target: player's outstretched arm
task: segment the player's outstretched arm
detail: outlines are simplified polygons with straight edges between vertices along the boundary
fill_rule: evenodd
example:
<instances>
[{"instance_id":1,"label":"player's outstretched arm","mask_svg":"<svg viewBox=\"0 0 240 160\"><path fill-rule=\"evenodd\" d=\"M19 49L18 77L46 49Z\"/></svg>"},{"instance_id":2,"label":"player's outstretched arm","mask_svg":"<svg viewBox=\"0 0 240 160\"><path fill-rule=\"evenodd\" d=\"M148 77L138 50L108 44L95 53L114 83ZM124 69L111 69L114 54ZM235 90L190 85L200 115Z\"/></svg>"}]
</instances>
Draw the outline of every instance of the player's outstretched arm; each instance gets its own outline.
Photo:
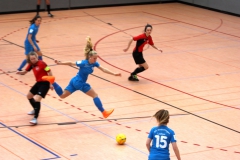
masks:
<instances>
[{"instance_id":1,"label":"player's outstretched arm","mask_svg":"<svg viewBox=\"0 0 240 160\"><path fill-rule=\"evenodd\" d=\"M157 50L159 50L160 52L164 52L162 50L153 45L150 45Z\"/></svg>"},{"instance_id":2,"label":"player's outstretched arm","mask_svg":"<svg viewBox=\"0 0 240 160\"><path fill-rule=\"evenodd\" d=\"M110 74L116 76L121 76L121 73L115 73L111 71L106 68L99 66L98 69L99 69L105 73Z\"/></svg>"},{"instance_id":3,"label":"player's outstretched arm","mask_svg":"<svg viewBox=\"0 0 240 160\"><path fill-rule=\"evenodd\" d=\"M26 71L17 71L16 74L24 75L29 71L24 70Z\"/></svg>"},{"instance_id":4,"label":"player's outstretched arm","mask_svg":"<svg viewBox=\"0 0 240 160\"><path fill-rule=\"evenodd\" d=\"M58 65L69 65L76 66L76 63L75 62L67 61L63 62L56 60L53 61Z\"/></svg>"}]
</instances>

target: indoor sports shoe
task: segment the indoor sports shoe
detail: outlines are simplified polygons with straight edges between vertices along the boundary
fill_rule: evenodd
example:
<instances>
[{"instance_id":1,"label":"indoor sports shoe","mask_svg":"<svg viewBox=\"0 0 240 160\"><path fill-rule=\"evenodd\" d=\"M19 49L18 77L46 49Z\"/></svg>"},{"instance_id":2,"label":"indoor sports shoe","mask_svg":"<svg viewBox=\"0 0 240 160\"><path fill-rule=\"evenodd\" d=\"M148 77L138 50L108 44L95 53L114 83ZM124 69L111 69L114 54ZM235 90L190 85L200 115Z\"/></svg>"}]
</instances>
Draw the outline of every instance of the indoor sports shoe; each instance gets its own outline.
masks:
<instances>
[{"instance_id":1,"label":"indoor sports shoe","mask_svg":"<svg viewBox=\"0 0 240 160\"><path fill-rule=\"evenodd\" d=\"M55 79L55 77L53 76L44 76L43 75L42 80L47 81L49 81L52 85L54 83Z\"/></svg>"},{"instance_id":2,"label":"indoor sports shoe","mask_svg":"<svg viewBox=\"0 0 240 160\"><path fill-rule=\"evenodd\" d=\"M53 16L50 12L48 15L48 17L54 17L54 14Z\"/></svg>"},{"instance_id":3,"label":"indoor sports shoe","mask_svg":"<svg viewBox=\"0 0 240 160\"><path fill-rule=\"evenodd\" d=\"M36 125L37 123L37 118L33 118L30 122L31 124Z\"/></svg>"},{"instance_id":4,"label":"indoor sports shoe","mask_svg":"<svg viewBox=\"0 0 240 160\"><path fill-rule=\"evenodd\" d=\"M35 111L33 110L29 112L28 111L28 115L35 115Z\"/></svg>"},{"instance_id":5,"label":"indoor sports shoe","mask_svg":"<svg viewBox=\"0 0 240 160\"><path fill-rule=\"evenodd\" d=\"M106 111L105 109L102 113L104 118L106 118L110 115L111 115L114 110L115 109L113 109Z\"/></svg>"},{"instance_id":6,"label":"indoor sports shoe","mask_svg":"<svg viewBox=\"0 0 240 160\"><path fill-rule=\"evenodd\" d=\"M132 75L127 79L130 81L139 81L139 78L138 80L137 75Z\"/></svg>"}]
</instances>

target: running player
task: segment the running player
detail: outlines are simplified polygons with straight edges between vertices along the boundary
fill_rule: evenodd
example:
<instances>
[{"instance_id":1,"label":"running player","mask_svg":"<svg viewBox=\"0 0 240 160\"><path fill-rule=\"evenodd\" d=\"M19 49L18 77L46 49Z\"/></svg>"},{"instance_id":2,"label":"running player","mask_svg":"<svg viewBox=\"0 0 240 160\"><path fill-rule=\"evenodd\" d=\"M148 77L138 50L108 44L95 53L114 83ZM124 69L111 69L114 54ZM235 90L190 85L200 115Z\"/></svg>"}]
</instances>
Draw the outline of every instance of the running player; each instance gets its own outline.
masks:
<instances>
[{"instance_id":1,"label":"running player","mask_svg":"<svg viewBox=\"0 0 240 160\"><path fill-rule=\"evenodd\" d=\"M148 136L146 143L147 148L150 153L148 159L149 160L170 160L169 145L171 143L176 156L178 160L181 160L180 155L176 142L175 134L174 131L167 127L167 125L169 121L169 113L167 110L163 110L163 109L155 113L154 117L155 117L158 123L158 126L152 128ZM152 141L152 145L150 147L150 145Z\"/></svg>"},{"instance_id":2,"label":"running player","mask_svg":"<svg viewBox=\"0 0 240 160\"><path fill-rule=\"evenodd\" d=\"M37 82L34 85L30 90L27 95L27 97L29 101L33 108L33 111L32 111L27 114L32 115L34 115L34 118L29 122L32 124L36 125L37 123L37 118L38 118L41 106L41 101L43 97L44 99L46 95L50 88L53 89L53 87L50 83L49 81L46 81L41 77L46 76L52 76L52 73L49 67L46 63L41 60L38 60L38 55L37 53L32 51L27 56L28 65L25 71L18 71L15 73L22 75L24 75L32 69L35 76ZM50 79L52 82L54 81ZM49 77L52 78L54 77Z\"/></svg>"},{"instance_id":3,"label":"running player","mask_svg":"<svg viewBox=\"0 0 240 160\"><path fill-rule=\"evenodd\" d=\"M42 19L40 16L37 16L33 18L30 22L31 25L30 26L28 30L28 34L27 34L24 44L25 48L25 52L26 58L29 53L29 52L34 51L38 54L39 61L40 60L42 60L42 54L39 47L38 48L37 42L39 42L40 41L36 40L36 36L38 32L39 27L41 23ZM18 71L21 71L23 68L27 63L27 59L24 59L19 68L18 67Z\"/></svg>"},{"instance_id":4,"label":"running player","mask_svg":"<svg viewBox=\"0 0 240 160\"><path fill-rule=\"evenodd\" d=\"M128 79L131 81L139 81L138 77L137 79L137 74L146 70L149 68L148 64L146 62L143 57L143 49L146 44L149 44L154 48L162 52L163 51L154 46L154 44L152 40L151 34L152 30L152 26L148 24L147 24L144 29L144 33L135 37L132 38L129 42L127 48L122 51L126 52L128 50L132 42L133 41L137 41L136 46L134 49L132 54L135 62L135 63L140 66L133 71Z\"/></svg>"},{"instance_id":5,"label":"running player","mask_svg":"<svg viewBox=\"0 0 240 160\"><path fill-rule=\"evenodd\" d=\"M65 62L61 62L55 59L55 63L59 65L71 65L76 66L80 68L78 74L74 77L73 77L63 92L62 88L56 83L53 84L53 85L56 92L60 97L61 98L65 98L72 94L74 92L78 90L82 91L84 93L89 96L93 98L94 103L100 112L102 112L104 118L106 118L115 110L113 109L108 111L103 108L101 101L97 94L86 81L87 81L88 77L88 75L92 73L94 68L95 67L108 74L110 74L116 76L121 76L121 73L114 73L103 67L97 62L97 56L98 58L97 52L92 49L93 46L90 37L87 37L87 44L85 48L85 55L86 59L74 62L68 62L70 61Z\"/></svg>"}]
</instances>

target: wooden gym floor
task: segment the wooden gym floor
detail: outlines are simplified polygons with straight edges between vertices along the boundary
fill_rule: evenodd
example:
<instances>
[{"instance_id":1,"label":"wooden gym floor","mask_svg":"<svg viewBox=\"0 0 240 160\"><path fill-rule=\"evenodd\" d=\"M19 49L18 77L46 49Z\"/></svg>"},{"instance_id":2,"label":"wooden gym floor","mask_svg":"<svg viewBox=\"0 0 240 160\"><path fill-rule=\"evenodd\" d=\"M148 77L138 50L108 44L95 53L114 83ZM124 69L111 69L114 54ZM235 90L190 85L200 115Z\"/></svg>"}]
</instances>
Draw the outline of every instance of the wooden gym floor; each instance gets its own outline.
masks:
<instances>
[{"instance_id":1,"label":"wooden gym floor","mask_svg":"<svg viewBox=\"0 0 240 160\"><path fill-rule=\"evenodd\" d=\"M48 18L46 12L41 12L43 20L36 39L40 41L39 45L44 55L44 61L50 65L57 82L64 88L72 77L76 75L77 69L66 66L55 66L52 59L75 61L84 59L83 52L86 36L91 36L99 57L98 61L103 66L115 72L121 72L123 77L116 77L103 73L97 69L88 80L92 87L98 94L106 109L115 108L114 113L107 119L118 119L114 120L103 121L100 113L94 105L92 99L80 92L76 92L69 97L62 100L58 98L54 91L50 91L47 97L43 100L38 126L28 126L32 117L26 114L32 109L25 96L35 81L32 71L25 76L15 75L16 70L24 58L24 51L23 46L30 20L36 13L8 14L0 16L0 108L0 159L13 160L23 159L28 160L38 159L115 160L126 160L147 159L148 154L145 144L149 131L157 122L152 118L130 118L137 117L151 116L160 109L168 109L171 115L169 126L175 131L182 160L240 160L240 154L240 52L240 18L187 5L177 3L157 4L72 10L58 11L53 11L55 18ZM129 75L136 67L131 54L135 42L127 53L122 51L126 47L131 35L135 36L142 33L144 26L148 23L153 25L152 37L156 46L162 49L163 54L150 47L145 47L144 56L149 65L149 69L139 75L140 82L131 82L127 80ZM121 146L116 144L115 137L119 133L124 133L127 137L127 143ZM57 125L65 122L78 122L71 125ZM171 159L176 159L174 152L170 149Z\"/></svg>"}]
</instances>

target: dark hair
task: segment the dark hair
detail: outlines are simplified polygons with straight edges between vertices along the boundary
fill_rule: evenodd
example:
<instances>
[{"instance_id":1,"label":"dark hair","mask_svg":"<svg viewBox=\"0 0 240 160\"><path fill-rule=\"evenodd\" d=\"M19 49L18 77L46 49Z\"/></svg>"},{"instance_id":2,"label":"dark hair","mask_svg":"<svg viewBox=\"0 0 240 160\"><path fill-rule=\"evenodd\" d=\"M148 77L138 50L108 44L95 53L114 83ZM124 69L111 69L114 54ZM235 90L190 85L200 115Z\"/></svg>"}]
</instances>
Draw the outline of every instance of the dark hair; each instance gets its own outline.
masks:
<instances>
[{"instance_id":1,"label":"dark hair","mask_svg":"<svg viewBox=\"0 0 240 160\"><path fill-rule=\"evenodd\" d=\"M167 125L167 124L169 121L169 114L168 110L160 109L162 110L160 110L154 114L154 116L157 120L160 126L161 125Z\"/></svg>"},{"instance_id":2,"label":"dark hair","mask_svg":"<svg viewBox=\"0 0 240 160\"><path fill-rule=\"evenodd\" d=\"M149 27L153 28L152 27L152 25L148 24L147 24L144 29L144 32L146 32L146 29Z\"/></svg>"},{"instance_id":3,"label":"dark hair","mask_svg":"<svg viewBox=\"0 0 240 160\"><path fill-rule=\"evenodd\" d=\"M36 15L33 19L29 21L31 23L29 24L34 24L37 19L39 18L43 19L40 17L42 16Z\"/></svg>"}]
</instances>

